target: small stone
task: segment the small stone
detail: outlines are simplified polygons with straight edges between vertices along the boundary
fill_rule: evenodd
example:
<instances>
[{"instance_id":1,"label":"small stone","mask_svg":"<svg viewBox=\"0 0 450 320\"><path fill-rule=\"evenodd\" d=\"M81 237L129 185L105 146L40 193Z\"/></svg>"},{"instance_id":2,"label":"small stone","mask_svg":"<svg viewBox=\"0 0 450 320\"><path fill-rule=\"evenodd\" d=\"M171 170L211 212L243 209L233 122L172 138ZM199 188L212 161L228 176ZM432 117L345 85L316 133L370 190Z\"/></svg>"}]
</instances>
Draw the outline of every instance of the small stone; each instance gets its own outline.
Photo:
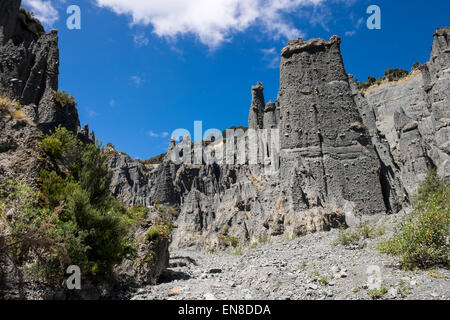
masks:
<instances>
[{"instance_id":1,"label":"small stone","mask_svg":"<svg viewBox=\"0 0 450 320\"><path fill-rule=\"evenodd\" d=\"M179 294L184 288L181 286L179 286L174 288L169 292L169 296L173 296Z\"/></svg>"},{"instance_id":2,"label":"small stone","mask_svg":"<svg viewBox=\"0 0 450 320\"><path fill-rule=\"evenodd\" d=\"M388 293L388 297L395 299L396 298L398 294L398 290L396 288L392 288L390 289L389 289Z\"/></svg>"},{"instance_id":3,"label":"small stone","mask_svg":"<svg viewBox=\"0 0 450 320\"><path fill-rule=\"evenodd\" d=\"M316 290L318 289L318 286L315 284L309 284L309 289Z\"/></svg>"},{"instance_id":4,"label":"small stone","mask_svg":"<svg viewBox=\"0 0 450 320\"><path fill-rule=\"evenodd\" d=\"M436 298L439 297L439 294L434 292L429 294L431 295L431 296Z\"/></svg>"},{"instance_id":5,"label":"small stone","mask_svg":"<svg viewBox=\"0 0 450 320\"><path fill-rule=\"evenodd\" d=\"M332 266L331 268L331 272L334 274L336 274L340 271L339 267L335 266Z\"/></svg>"},{"instance_id":6,"label":"small stone","mask_svg":"<svg viewBox=\"0 0 450 320\"><path fill-rule=\"evenodd\" d=\"M210 270L209 273L213 274L217 274L222 273L222 270L218 268L214 268Z\"/></svg>"},{"instance_id":7,"label":"small stone","mask_svg":"<svg viewBox=\"0 0 450 320\"><path fill-rule=\"evenodd\" d=\"M203 296L204 300L217 300L217 299L212 293L208 293Z\"/></svg>"}]
</instances>

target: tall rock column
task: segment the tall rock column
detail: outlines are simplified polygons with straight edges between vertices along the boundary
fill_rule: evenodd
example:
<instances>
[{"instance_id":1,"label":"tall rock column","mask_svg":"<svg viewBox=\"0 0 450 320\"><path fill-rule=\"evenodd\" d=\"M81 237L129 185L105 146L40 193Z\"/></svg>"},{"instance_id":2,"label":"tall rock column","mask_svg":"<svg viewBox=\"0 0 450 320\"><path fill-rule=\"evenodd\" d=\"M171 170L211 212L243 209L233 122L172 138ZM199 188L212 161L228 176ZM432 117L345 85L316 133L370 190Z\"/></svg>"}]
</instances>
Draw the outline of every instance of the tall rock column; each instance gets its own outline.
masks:
<instances>
[{"instance_id":1,"label":"tall rock column","mask_svg":"<svg viewBox=\"0 0 450 320\"><path fill-rule=\"evenodd\" d=\"M262 129L263 127L264 117L265 101L263 92L264 88L262 83L258 82L257 85L252 87L252 101L250 110L249 115L249 119L248 123L250 129Z\"/></svg>"},{"instance_id":2,"label":"tall rock column","mask_svg":"<svg viewBox=\"0 0 450 320\"><path fill-rule=\"evenodd\" d=\"M434 140L429 154L434 163L437 168L438 173L442 176L450 177L450 27L437 29L434 35L434 39L430 61L427 65L430 71L431 79L431 83L424 87L429 90L428 94L431 105L431 125L427 128L432 128L429 132Z\"/></svg>"},{"instance_id":3,"label":"tall rock column","mask_svg":"<svg viewBox=\"0 0 450 320\"><path fill-rule=\"evenodd\" d=\"M334 35L328 42L322 39L313 39L306 42L301 39L290 41L282 51L280 90L278 100L280 104L281 154L281 177L285 184L287 195L292 204L292 209L297 212L310 207L329 207L342 208L350 206L363 214L374 214L386 211L380 183L379 171L380 165L367 130L363 123L356 104L352 96L348 76L345 70L340 50L341 39Z\"/></svg>"}]
</instances>

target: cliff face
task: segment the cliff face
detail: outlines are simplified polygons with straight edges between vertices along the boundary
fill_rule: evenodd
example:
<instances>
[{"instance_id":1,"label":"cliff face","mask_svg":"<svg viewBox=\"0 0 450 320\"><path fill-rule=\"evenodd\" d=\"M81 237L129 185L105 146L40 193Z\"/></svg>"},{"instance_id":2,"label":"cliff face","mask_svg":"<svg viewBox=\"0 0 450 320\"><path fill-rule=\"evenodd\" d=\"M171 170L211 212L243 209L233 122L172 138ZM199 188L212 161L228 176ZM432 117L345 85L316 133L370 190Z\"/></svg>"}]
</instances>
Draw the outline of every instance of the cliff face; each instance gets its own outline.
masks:
<instances>
[{"instance_id":1,"label":"cliff face","mask_svg":"<svg viewBox=\"0 0 450 320\"><path fill-rule=\"evenodd\" d=\"M21 0L12 0L0 2L0 95L23 105L20 111L24 114L19 117L14 117L2 115L0 119L0 180L7 178L23 178L33 183L38 176L42 164L38 159L42 156L39 145L39 141L45 133L59 125L63 126L76 133L83 135L88 133L80 129L78 114L75 107L61 106L55 102L54 96L58 89L59 59L58 38L56 30L46 34L38 21L32 18L24 9L20 9Z\"/></svg>"},{"instance_id":2,"label":"cliff face","mask_svg":"<svg viewBox=\"0 0 450 320\"><path fill-rule=\"evenodd\" d=\"M77 110L74 104L57 98L58 86L59 62L58 38L56 30L46 34L39 21L35 19L25 10L20 8L21 0L0 1L0 185L8 179L24 180L30 185L39 186L41 169L53 170L59 173L67 170L61 162L49 159L41 149L41 142L45 134L59 126L64 127L73 132L83 143L93 143L94 139L87 126L81 129ZM9 229L2 222L0 229L0 296L14 295L19 287L21 297L41 298L48 293L50 298L64 299L76 298L98 299L108 291L112 284L106 281L99 286L93 286L87 278L82 291L73 294L69 293L62 288L42 288L36 291L32 283L23 284L21 265L15 265L9 257L5 239L9 239ZM146 218L145 222L132 235L137 239L138 251L138 258L144 261L135 269L135 261L127 260L116 270L116 276L123 279L128 283L141 283L154 282L168 265L169 247L169 239L163 238L147 242L146 230L155 222ZM171 200L172 190L163 189L164 170L155 177L155 181L159 186L158 190L143 196ZM8 220L14 222L18 210L9 210L6 214ZM130 176L130 181L144 175L143 171ZM129 171L133 170L132 160L124 163ZM147 259L150 252L154 259ZM130 191L137 194L137 188ZM161 195L168 195L167 199Z\"/></svg>"},{"instance_id":3,"label":"cliff face","mask_svg":"<svg viewBox=\"0 0 450 320\"><path fill-rule=\"evenodd\" d=\"M279 151L257 143L259 164L232 165L228 164L176 165L170 159L172 148L160 165L149 167L123 154L117 154L110 162L114 182L113 194L128 203L140 203L150 206L158 201L170 203L179 209L173 218L177 226L173 242L179 246L200 245L210 247L218 246L225 235L233 235L243 242L259 241L268 237L328 229L345 221L349 225L356 224L375 215L398 211L409 199L429 168L436 168L441 176L449 176L449 114L450 110L449 27L436 32L430 61L405 79L395 82L388 82L360 94L351 76L346 73L340 50L340 38L335 36L328 41L320 39L290 41L282 51L280 91L277 101L265 104L262 83L252 87L252 102L249 114L249 129L280 129L269 133L269 138L279 139ZM252 141L249 133L245 137L247 152ZM215 151L228 148L219 141Z\"/></svg>"},{"instance_id":4,"label":"cliff face","mask_svg":"<svg viewBox=\"0 0 450 320\"><path fill-rule=\"evenodd\" d=\"M370 88L361 96L353 84L353 90L354 96L366 124L369 129L373 143L382 162L382 183L389 209L395 209L414 192L419 182L422 181L428 168L436 168L440 175L448 177L450 173L449 151L450 131L450 102L449 98L450 90L450 43L449 38L450 28L437 29L434 39L430 61L404 79L396 82L390 82Z\"/></svg>"},{"instance_id":5,"label":"cliff face","mask_svg":"<svg viewBox=\"0 0 450 320\"><path fill-rule=\"evenodd\" d=\"M0 91L10 97L18 100L21 104L29 106L26 113L32 121L37 124L40 129L49 130L60 124L75 132L79 131L79 123L77 111L74 107L63 107L57 106L54 100L54 95L58 88L59 60L58 37L55 29L46 35L39 22L30 16L23 10L19 10L21 1L17 0L2 1L0 9L1 13L0 20Z\"/></svg>"}]
</instances>

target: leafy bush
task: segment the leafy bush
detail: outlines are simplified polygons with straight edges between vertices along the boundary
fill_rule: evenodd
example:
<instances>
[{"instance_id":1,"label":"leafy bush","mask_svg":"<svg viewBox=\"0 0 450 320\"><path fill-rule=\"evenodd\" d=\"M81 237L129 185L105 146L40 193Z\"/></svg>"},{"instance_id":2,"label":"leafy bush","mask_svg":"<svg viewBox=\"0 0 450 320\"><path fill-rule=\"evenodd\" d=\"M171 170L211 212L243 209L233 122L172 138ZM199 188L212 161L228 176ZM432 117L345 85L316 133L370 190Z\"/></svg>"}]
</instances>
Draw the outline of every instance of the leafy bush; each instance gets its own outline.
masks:
<instances>
[{"instance_id":1,"label":"leafy bush","mask_svg":"<svg viewBox=\"0 0 450 320\"><path fill-rule=\"evenodd\" d=\"M83 153L85 148L74 134L63 127L59 126L50 135L46 135L41 142L41 149L49 156L53 159L63 160L62 161L71 171L72 175L78 176L81 163L81 157Z\"/></svg>"},{"instance_id":2,"label":"leafy bush","mask_svg":"<svg viewBox=\"0 0 450 320\"><path fill-rule=\"evenodd\" d=\"M361 90L366 89L370 87L374 84L375 84L377 79L375 77L371 76L369 76L366 82L359 82L358 85L359 90Z\"/></svg>"},{"instance_id":3,"label":"leafy bush","mask_svg":"<svg viewBox=\"0 0 450 320\"><path fill-rule=\"evenodd\" d=\"M412 71L416 70L420 68L422 66L420 62L415 62L412 67Z\"/></svg>"},{"instance_id":4,"label":"leafy bush","mask_svg":"<svg viewBox=\"0 0 450 320\"><path fill-rule=\"evenodd\" d=\"M61 141L55 137L51 136L46 136L41 142L41 149L48 155L52 158L55 159L60 159L62 156L63 146Z\"/></svg>"},{"instance_id":5,"label":"leafy bush","mask_svg":"<svg viewBox=\"0 0 450 320\"><path fill-rule=\"evenodd\" d=\"M364 90L374 85L379 85L386 79L391 82L393 81L397 81L409 75L409 71L401 69L396 69L388 68L385 72L383 77L381 77L377 79L373 76L369 76L366 82L357 82L358 89L360 90Z\"/></svg>"},{"instance_id":6,"label":"leafy bush","mask_svg":"<svg viewBox=\"0 0 450 320\"><path fill-rule=\"evenodd\" d=\"M0 248L0 252L6 255L9 260L15 265L18 271L21 264L31 261L35 257L37 257L36 265L40 268L33 268L34 272L38 272L42 276L46 277L53 283L62 280L62 275L63 265L70 263L70 258L67 252L67 243L71 241L66 235L64 231L58 224L58 216L63 208L57 207L52 210L45 208L41 208L38 203L39 199L39 191L34 188L28 186L24 181L9 180L5 183L0 185L0 197L3 209L0 212L0 228L5 236L6 248ZM78 251L83 249L77 245ZM60 272L55 272L56 268ZM5 215L8 211L9 216Z\"/></svg>"},{"instance_id":7,"label":"leafy bush","mask_svg":"<svg viewBox=\"0 0 450 320\"><path fill-rule=\"evenodd\" d=\"M100 143L83 145L72 133L63 128L57 128L54 133L46 136L42 143L42 148L51 156L68 166L73 174L61 176L57 173L43 170L40 177L40 190L28 187L23 182L13 181L6 185L0 185L0 202L5 209L0 211L3 218L5 212L14 212L15 219L9 227L8 242L16 244L10 247L9 253L17 262L32 263L33 277L58 282L64 275L65 268L69 263L77 265L86 273L97 274L109 274L115 265L121 263L123 259L135 254L135 241L131 236L134 228L139 225L147 211L144 207L127 208L111 196L109 190L110 178L106 164L106 157ZM31 259L38 254L44 258L37 261ZM170 233L170 228L165 228L165 234Z\"/></svg>"},{"instance_id":8,"label":"leafy bush","mask_svg":"<svg viewBox=\"0 0 450 320\"><path fill-rule=\"evenodd\" d=\"M382 285L381 286L379 289L373 289L369 291L369 297L372 299L379 299L381 298L388 293L388 290L386 286Z\"/></svg>"},{"instance_id":9,"label":"leafy bush","mask_svg":"<svg viewBox=\"0 0 450 320\"><path fill-rule=\"evenodd\" d=\"M65 91L59 91L54 94L54 98L55 100L62 108L68 106L73 108L76 107L77 103L75 102L75 98L71 95L70 95Z\"/></svg>"},{"instance_id":10,"label":"leafy bush","mask_svg":"<svg viewBox=\"0 0 450 320\"><path fill-rule=\"evenodd\" d=\"M388 68L385 72L384 74L386 79L387 79L392 82L393 81L397 81L409 75L409 73L407 70L401 69L395 68L397 69Z\"/></svg>"},{"instance_id":11,"label":"leafy bush","mask_svg":"<svg viewBox=\"0 0 450 320\"><path fill-rule=\"evenodd\" d=\"M450 266L450 184L448 179L439 178L435 171L430 171L425 180L419 187L417 196L413 201L414 208L413 212L404 219L395 230L394 236L388 240L380 244L379 250L384 253L399 256L402 264L404 268L411 269L418 267L425 268L437 265Z\"/></svg>"},{"instance_id":12,"label":"leafy bush","mask_svg":"<svg viewBox=\"0 0 450 320\"><path fill-rule=\"evenodd\" d=\"M376 238L384 234L384 227L375 228L366 222L361 227L353 229L350 228L346 229L342 229L339 231L339 235L337 239L332 243L335 245L342 244L340 245L346 246L357 245L360 240Z\"/></svg>"},{"instance_id":13,"label":"leafy bush","mask_svg":"<svg viewBox=\"0 0 450 320\"><path fill-rule=\"evenodd\" d=\"M171 225L168 223L160 223L154 225L147 230L146 234L146 238L148 241L152 241L157 239L160 238L169 238L171 233Z\"/></svg>"}]
</instances>

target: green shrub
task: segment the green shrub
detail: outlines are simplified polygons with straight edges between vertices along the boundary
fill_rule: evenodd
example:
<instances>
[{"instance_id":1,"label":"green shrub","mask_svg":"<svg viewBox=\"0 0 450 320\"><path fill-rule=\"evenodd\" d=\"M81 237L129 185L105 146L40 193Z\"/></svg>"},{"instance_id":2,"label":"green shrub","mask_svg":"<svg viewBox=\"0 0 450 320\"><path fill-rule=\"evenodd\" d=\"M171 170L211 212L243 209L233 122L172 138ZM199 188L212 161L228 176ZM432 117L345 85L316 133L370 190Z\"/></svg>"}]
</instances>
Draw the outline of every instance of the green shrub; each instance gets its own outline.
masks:
<instances>
[{"instance_id":1,"label":"green shrub","mask_svg":"<svg viewBox=\"0 0 450 320\"><path fill-rule=\"evenodd\" d=\"M81 156L83 152L83 147L81 143L75 135L75 134L69 131L65 127L58 126L55 130L48 135L47 134L41 142L41 149L49 156L53 159L58 159L63 161L63 163L69 167L74 175L77 175L81 160Z\"/></svg>"},{"instance_id":2,"label":"green shrub","mask_svg":"<svg viewBox=\"0 0 450 320\"><path fill-rule=\"evenodd\" d=\"M65 91L59 91L54 94L54 99L57 104L59 104L59 106L63 108L67 106L72 108L76 107L77 104L74 97L71 95L70 95Z\"/></svg>"},{"instance_id":3,"label":"green shrub","mask_svg":"<svg viewBox=\"0 0 450 320\"><path fill-rule=\"evenodd\" d=\"M366 89L370 87L374 84L375 84L377 79L375 77L371 76L369 76L366 82L358 82L358 89L361 90Z\"/></svg>"},{"instance_id":4,"label":"green shrub","mask_svg":"<svg viewBox=\"0 0 450 320\"><path fill-rule=\"evenodd\" d=\"M340 244L344 246L349 246L358 244L361 238L359 233L354 231L350 229L340 229L338 238L332 243L336 245Z\"/></svg>"},{"instance_id":5,"label":"green shrub","mask_svg":"<svg viewBox=\"0 0 450 320\"><path fill-rule=\"evenodd\" d=\"M384 227L376 228L372 226L366 221L361 227L353 229L352 228L344 229L340 229L338 238L333 242L334 246L340 244L344 246L349 246L358 244L360 240L367 239L375 238L384 235Z\"/></svg>"},{"instance_id":6,"label":"green shrub","mask_svg":"<svg viewBox=\"0 0 450 320\"><path fill-rule=\"evenodd\" d=\"M380 285L382 286L378 289L373 289L369 291L369 297L372 299L379 299L381 298L388 293L388 289L383 285Z\"/></svg>"},{"instance_id":7,"label":"green shrub","mask_svg":"<svg viewBox=\"0 0 450 320\"><path fill-rule=\"evenodd\" d=\"M239 244L240 243L239 239L232 235L228 235L230 236L227 236L227 242L234 248L236 248Z\"/></svg>"},{"instance_id":8,"label":"green shrub","mask_svg":"<svg viewBox=\"0 0 450 320\"><path fill-rule=\"evenodd\" d=\"M409 71L401 69L396 69L388 68L385 72L383 77L381 77L377 79L373 76L369 76L366 82L357 82L357 85L359 90L364 90L374 85L379 85L386 79L391 82L393 81L397 81L409 75ZM414 65L418 67L416 64ZM413 69L414 71L414 66Z\"/></svg>"},{"instance_id":9,"label":"green shrub","mask_svg":"<svg viewBox=\"0 0 450 320\"><path fill-rule=\"evenodd\" d=\"M417 70L422 66L420 62L415 62L412 67L412 71Z\"/></svg>"},{"instance_id":10,"label":"green shrub","mask_svg":"<svg viewBox=\"0 0 450 320\"><path fill-rule=\"evenodd\" d=\"M62 142L58 139L57 138L48 136L44 138L41 142L41 147L44 152L52 158L56 159L60 159L62 156L63 147Z\"/></svg>"},{"instance_id":11,"label":"green shrub","mask_svg":"<svg viewBox=\"0 0 450 320\"><path fill-rule=\"evenodd\" d=\"M7 249L0 248L0 252L6 254L10 261L16 266L16 270L20 270L20 266L26 263L34 262L33 268L28 269L30 276L38 278L45 278L51 283L59 283L64 277L64 266L72 262L68 249L72 245L79 252L85 250L79 241L85 235L81 233L67 233L68 225L64 226L59 223L59 215L64 208L60 206L53 209L43 208L39 205L39 191L27 185L24 181L9 180L5 183L0 185L0 197L3 208L0 212L0 229L5 230ZM12 217L6 217L5 211L12 213Z\"/></svg>"},{"instance_id":12,"label":"green shrub","mask_svg":"<svg viewBox=\"0 0 450 320\"><path fill-rule=\"evenodd\" d=\"M398 256L403 267L408 269L419 268L426 268L437 265L450 266L450 188L450 184L448 179L443 179L438 177L435 171L430 171L425 180L419 187L417 196L413 201L414 208L413 212L404 219L397 227L393 236L386 241L380 244L379 249L381 252Z\"/></svg>"},{"instance_id":13,"label":"green shrub","mask_svg":"<svg viewBox=\"0 0 450 320\"><path fill-rule=\"evenodd\" d=\"M160 223L162 224L158 224L154 225L147 230L146 234L146 238L148 241L152 241L157 239L160 238L167 238L170 236L171 230L171 225L168 223Z\"/></svg>"},{"instance_id":14,"label":"green shrub","mask_svg":"<svg viewBox=\"0 0 450 320\"><path fill-rule=\"evenodd\" d=\"M59 160L70 169L72 174L67 173L63 176L53 171L41 171L39 190L28 187L23 183L12 181L0 187L1 216L5 217L4 212L17 212L13 225L9 226L13 231L7 241L18 244L10 248L10 255L16 257L16 261L26 263L35 261L29 258L38 254L44 258L30 267L32 277L57 282L63 278L65 268L69 263L77 265L86 273L95 274L110 274L114 266L136 253L136 244L132 234L135 227L140 224L148 210L143 207L127 208L109 194L110 177L106 163L107 158L100 143L83 145L72 133L63 128L57 128L54 133L46 136L41 145L43 150L52 157ZM170 226L165 226L163 236L170 235ZM34 237L29 240L28 235Z\"/></svg>"},{"instance_id":15,"label":"green shrub","mask_svg":"<svg viewBox=\"0 0 450 320\"><path fill-rule=\"evenodd\" d=\"M397 81L409 75L409 73L407 70L401 69L395 68L397 69L388 68L385 72L385 78L389 80L390 81Z\"/></svg>"}]
</instances>

